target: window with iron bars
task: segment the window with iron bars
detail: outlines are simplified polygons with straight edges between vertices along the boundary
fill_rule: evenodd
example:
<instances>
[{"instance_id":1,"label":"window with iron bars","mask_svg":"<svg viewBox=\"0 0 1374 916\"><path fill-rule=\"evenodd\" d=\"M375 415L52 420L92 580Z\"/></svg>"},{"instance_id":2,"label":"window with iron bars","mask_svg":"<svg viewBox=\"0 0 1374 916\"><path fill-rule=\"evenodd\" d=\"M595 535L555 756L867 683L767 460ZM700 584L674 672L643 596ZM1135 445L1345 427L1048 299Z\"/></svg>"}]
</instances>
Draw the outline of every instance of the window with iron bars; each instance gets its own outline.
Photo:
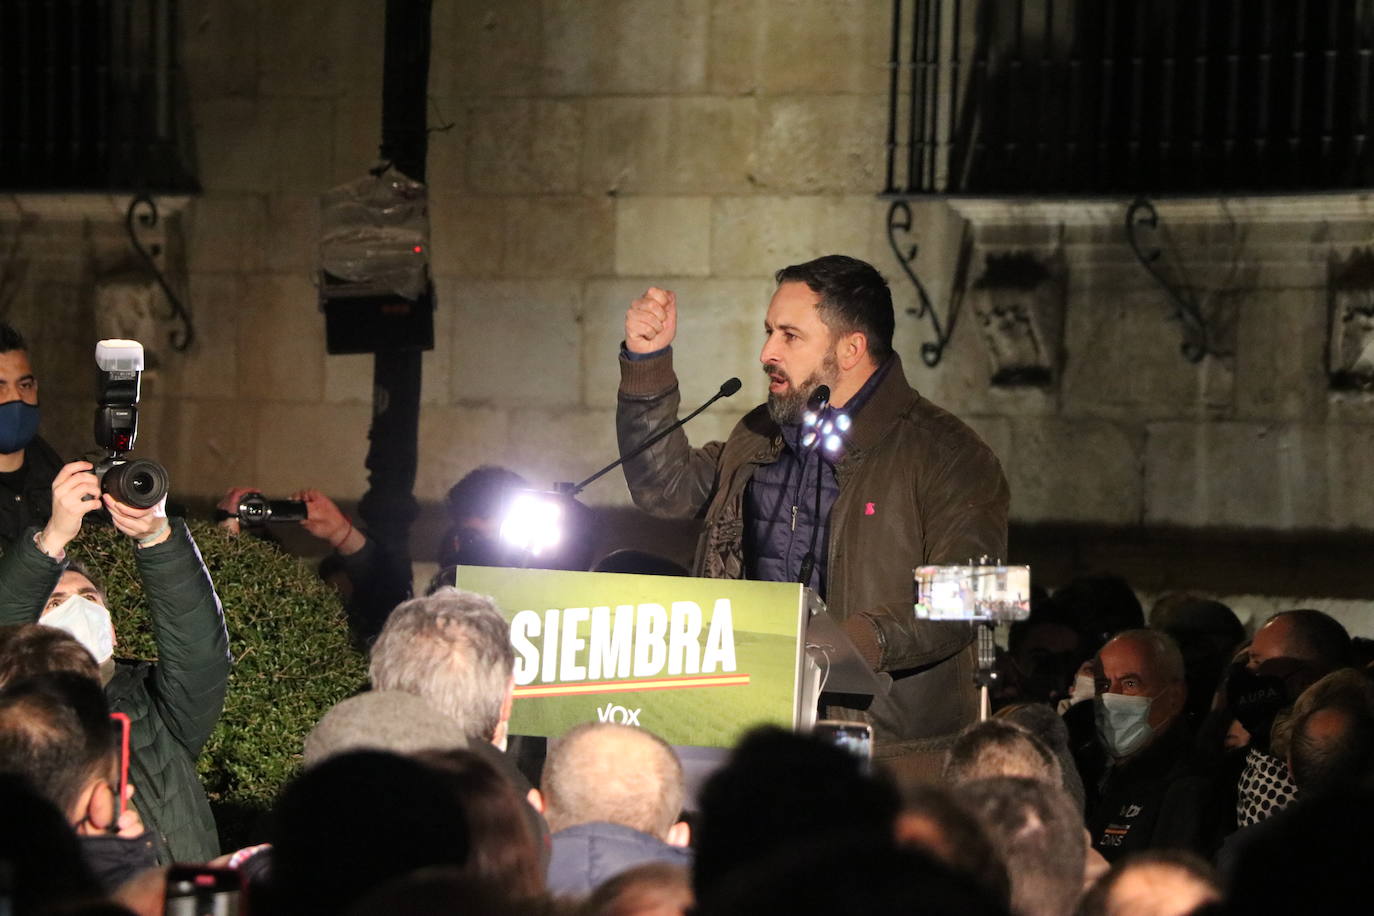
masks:
<instances>
[{"instance_id":1,"label":"window with iron bars","mask_svg":"<svg viewBox=\"0 0 1374 916\"><path fill-rule=\"evenodd\" d=\"M1350 190L1374 186L1374 152L1370 142L1374 0L894 0L886 195L948 194L969 196L1264 193Z\"/></svg>"},{"instance_id":2,"label":"window with iron bars","mask_svg":"<svg viewBox=\"0 0 1374 916\"><path fill-rule=\"evenodd\" d=\"M177 55L177 0L3 0L0 4L0 188L15 191L79 191L186 192L199 190L192 163Z\"/></svg>"}]
</instances>

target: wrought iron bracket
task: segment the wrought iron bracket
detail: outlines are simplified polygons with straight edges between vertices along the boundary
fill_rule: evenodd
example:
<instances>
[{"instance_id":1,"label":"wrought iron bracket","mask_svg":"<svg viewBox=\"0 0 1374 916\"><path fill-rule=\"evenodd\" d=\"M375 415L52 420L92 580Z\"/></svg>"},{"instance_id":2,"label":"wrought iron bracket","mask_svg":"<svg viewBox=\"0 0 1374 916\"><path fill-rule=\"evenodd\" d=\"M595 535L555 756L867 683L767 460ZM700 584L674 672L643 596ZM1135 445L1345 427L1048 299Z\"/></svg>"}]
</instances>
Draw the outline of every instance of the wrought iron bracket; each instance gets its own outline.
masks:
<instances>
[{"instance_id":1,"label":"wrought iron bracket","mask_svg":"<svg viewBox=\"0 0 1374 916\"><path fill-rule=\"evenodd\" d=\"M906 313L917 318L928 317L936 339L922 343L920 352L923 362L929 367L935 367L941 360L944 350L952 336L958 313L967 284L967 273L972 251L972 239L966 222L957 267L951 292L948 312L943 321L914 267L919 249L918 244L908 239L899 242L899 234L910 234L914 224L914 217L907 201L899 198L892 201L887 214L888 241L903 271L911 281L917 293L919 307L906 309Z\"/></svg>"},{"instance_id":2,"label":"wrought iron bracket","mask_svg":"<svg viewBox=\"0 0 1374 916\"><path fill-rule=\"evenodd\" d=\"M155 202L148 194L140 194L131 201L125 215L125 228L133 247L153 275L168 301L171 311L169 318L180 323L181 327L169 333L169 340L174 350L184 352L189 348L195 337L192 319L180 300L171 288L154 260L161 252L161 246L155 243L148 247L144 246L139 237L139 228L152 229L158 225L159 215Z\"/></svg>"},{"instance_id":3,"label":"wrought iron bracket","mask_svg":"<svg viewBox=\"0 0 1374 916\"><path fill-rule=\"evenodd\" d=\"M1172 302L1175 310L1172 317L1180 321L1184 339L1180 349L1183 356L1191 363L1200 363L1207 355L1220 356L1229 355L1217 349L1212 341L1207 322L1194 293L1190 289L1187 294L1170 283L1159 268L1162 249L1157 245L1147 248L1143 248L1136 231L1143 226L1155 232L1159 227L1159 215L1152 203L1144 197L1138 197L1126 209L1125 228L1128 241L1138 261L1164 291Z\"/></svg>"}]
</instances>

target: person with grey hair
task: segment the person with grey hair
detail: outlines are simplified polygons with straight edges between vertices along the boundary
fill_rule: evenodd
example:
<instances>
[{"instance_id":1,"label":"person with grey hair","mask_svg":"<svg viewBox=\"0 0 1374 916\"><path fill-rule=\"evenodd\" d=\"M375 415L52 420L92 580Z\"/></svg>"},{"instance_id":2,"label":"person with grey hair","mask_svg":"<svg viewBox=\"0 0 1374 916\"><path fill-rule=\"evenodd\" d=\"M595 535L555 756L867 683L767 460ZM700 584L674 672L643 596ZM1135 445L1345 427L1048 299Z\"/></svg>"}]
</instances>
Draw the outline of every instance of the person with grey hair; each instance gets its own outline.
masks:
<instances>
[{"instance_id":1,"label":"person with grey hair","mask_svg":"<svg viewBox=\"0 0 1374 916\"><path fill-rule=\"evenodd\" d=\"M455 721L468 738L491 742L504 750L513 700L513 650L510 643L508 623L490 597L451 588L443 588L428 596L401 603L391 614L372 648L369 672L373 688L378 691L396 690L415 695Z\"/></svg>"},{"instance_id":2,"label":"person with grey hair","mask_svg":"<svg viewBox=\"0 0 1374 916\"><path fill-rule=\"evenodd\" d=\"M548 886L553 893L585 894L629 868L653 861L689 868L692 860L687 847L691 832L679 818L684 796L683 770L670 746L648 731L630 726L607 723L586 723L573 728L551 746L542 774L543 812L552 832L552 852L548 873Z\"/></svg>"},{"instance_id":3,"label":"person with grey hair","mask_svg":"<svg viewBox=\"0 0 1374 916\"><path fill-rule=\"evenodd\" d=\"M1207 781L1192 759L1190 737L1182 721L1187 697L1184 662L1180 650L1171 637L1159 631L1140 629L1123 631L1103 646L1094 660L1097 756L1082 772L1102 772L1101 779L1084 781L1097 790L1089 798L1085 817L1095 848L1110 862L1144 849L1171 848L1210 854L1215 832L1207 802Z\"/></svg>"},{"instance_id":4,"label":"person with grey hair","mask_svg":"<svg viewBox=\"0 0 1374 916\"><path fill-rule=\"evenodd\" d=\"M1011 880L1011 912L1017 916L1059 916L1072 912L1082 892L1085 845L1081 820L1073 800L1057 784L1038 779L1015 777L998 777L967 782L955 787L955 797L976 819L1003 860Z\"/></svg>"}]
</instances>

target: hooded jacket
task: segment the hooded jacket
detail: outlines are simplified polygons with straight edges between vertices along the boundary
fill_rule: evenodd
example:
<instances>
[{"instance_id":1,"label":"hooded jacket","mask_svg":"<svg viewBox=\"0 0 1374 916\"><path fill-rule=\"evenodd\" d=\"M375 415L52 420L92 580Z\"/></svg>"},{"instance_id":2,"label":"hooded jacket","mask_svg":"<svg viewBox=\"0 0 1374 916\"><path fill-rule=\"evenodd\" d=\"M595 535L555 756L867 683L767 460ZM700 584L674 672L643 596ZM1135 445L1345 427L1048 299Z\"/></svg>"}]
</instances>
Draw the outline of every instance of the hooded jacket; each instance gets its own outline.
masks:
<instances>
[{"instance_id":1,"label":"hooded jacket","mask_svg":"<svg viewBox=\"0 0 1374 916\"><path fill-rule=\"evenodd\" d=\"M840 490L828 517L827 600L829 611L853 634L860 619L871 628L876 669L893 675L893 689L865 711L828 709L827 715L868 720L880 743L919 739L952 733L975 720L977 713L971 626L923 621L914 618L913 569L918 565L1005 559L1009 490L997 457L968 426L909 387L897 355L855 420L836 470ZM756 469L777 460L783 446L782 432L762 404L740 420L726 440L693 449L680 429L623 466L634 503L651 514L668 517L700 517L705 521L696 549L694 575L717 578L745 577L745 491ZM675 420L680 395L670 351L636 361L622 357L616 428L623 455Z\"/></svg>"}]
</instances>

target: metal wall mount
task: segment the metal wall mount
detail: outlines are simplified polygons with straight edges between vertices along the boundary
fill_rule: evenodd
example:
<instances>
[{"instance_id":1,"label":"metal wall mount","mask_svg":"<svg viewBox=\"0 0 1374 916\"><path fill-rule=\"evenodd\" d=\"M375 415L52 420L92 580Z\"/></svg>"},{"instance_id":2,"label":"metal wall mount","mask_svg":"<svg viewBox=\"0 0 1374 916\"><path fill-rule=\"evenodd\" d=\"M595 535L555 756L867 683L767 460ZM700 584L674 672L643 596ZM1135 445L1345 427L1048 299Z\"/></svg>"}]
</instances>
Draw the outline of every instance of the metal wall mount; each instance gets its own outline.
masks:
<instances>
[{"instance_id":1,"label":"metal wall mount","mask_svg":"<svg viewBox=\"0 0 1374 916\"><path fill-rule=\"evenodd\" d=\"M161 246L155 243L149 247L144 246L139 236L139 228L146 230L155 229L159 222L158 208L152 198L146 194L139 194L132 199L125 215L125 228L133 247L155 279L168 301L171 311L169 318L180 323L180 327L171 331L169 340L174 350L185 353L196 337L190 315L178 297L167 282L155 259L163 252Z\"/></svg>"},{"instance_id":2,"label":"metal wall mount","mask_svg":"<svg viewBox=\"0 0 1374 916\"><path fill-rule=\"evenodd\" d=\"M1194 291L1182 289L1171 283L1160 268L1162 249L1156 244L1144 248L1137 233L1142 226L1151 231L1158 231L1160 223L1159 215L1153 204L1145 197L1137 197L1127 208L1125 216L1125 228L1128 241L1138 261L1164 291L1174 305L1173 317L1180 322L1184 339L1180 349L1183 356L1191 363L1199 363L1207 356L1221 357L1232 355L1219 345L1214 330L1209 325Z\"/></svg>"},{"instance_id":3,"label":"metal wall mount","mask_svg":"<svg viewBox=\"0 0 1374 916\"><path fill-rule=\"evenodd\" d=\"M926 317L930 322L935 340L922 343L920 352L923 361L929 368L938 365L953 333L967 285L969 267L973 251L973 238L969 224L965 222L947 311L943 319L914 268L920 246L908 238L899 242L899 234L910 235L914 225L914 218L908 200L897 198L890 203L887 216L888 241L900 266L915 288L918 299L917 307L905 309L907 314L917 318Z\"/></svg>"}]
</instances>

